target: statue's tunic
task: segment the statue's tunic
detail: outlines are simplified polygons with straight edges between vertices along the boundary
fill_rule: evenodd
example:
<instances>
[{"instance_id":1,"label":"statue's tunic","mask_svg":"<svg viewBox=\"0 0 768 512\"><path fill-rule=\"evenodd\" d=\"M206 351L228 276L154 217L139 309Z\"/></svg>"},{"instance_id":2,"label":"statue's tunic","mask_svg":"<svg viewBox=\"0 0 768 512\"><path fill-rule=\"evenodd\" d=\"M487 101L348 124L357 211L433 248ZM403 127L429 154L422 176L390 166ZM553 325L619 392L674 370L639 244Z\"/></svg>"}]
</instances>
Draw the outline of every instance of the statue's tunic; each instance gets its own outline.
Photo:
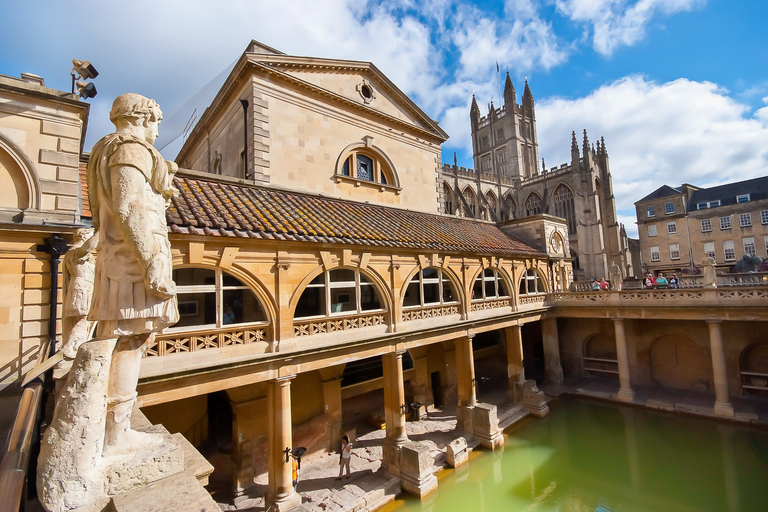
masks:
<instances>
[{"instance_id":1,"label":"statue's tunic","mask_svg":"<svg viewBox=\"0 0 768 512\"><path fill-rule=\"evenodd\" d=\"M74 251L68 251L64 257L64 282L67 283L66 293L63 306L62 317L73 317L86 316L89 312L92 300L93 289L95 276L93 256L89 254L81 261L74 255Z\"/></svg>"},{"instance_id":2,"label":"statue's tunic","mask_svg":"<svg viewBox=\"0 0 768 512\"><path fill-rule=\"evenodd\" d=\"M179 317L176 297L164 298L145 288L144 278L149 256L169 282L172 278L171 253L165 214L167 198L173 190L167 164L156 149L144 141L128 135L113 134L104 138L94 146L88 168L88 181L93 220L100 234L96 264L93 300L88 319L97 321L97 337L102 339L118 336L156 332L176 323ZM138 190L119 190L115 193L133 195L131 215L141 219L140 228L146 231L137 235L142 241L135 244L136 234L131 240L126 240L127 229L121 222L113 193L111 172L117 167L131 167L144 178Z\"/></svg>"}]
</instances>

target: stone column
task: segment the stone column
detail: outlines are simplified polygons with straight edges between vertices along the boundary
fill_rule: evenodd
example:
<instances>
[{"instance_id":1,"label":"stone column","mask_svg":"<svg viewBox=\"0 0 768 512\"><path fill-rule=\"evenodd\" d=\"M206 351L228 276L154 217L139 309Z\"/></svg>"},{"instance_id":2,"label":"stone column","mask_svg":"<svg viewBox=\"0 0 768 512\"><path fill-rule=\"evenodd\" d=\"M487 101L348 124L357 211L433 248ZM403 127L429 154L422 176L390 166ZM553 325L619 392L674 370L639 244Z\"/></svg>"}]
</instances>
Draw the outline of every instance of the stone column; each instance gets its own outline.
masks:
<instances>
[{"instance_id":1,"label":"stone column","mask_svg":"<svg viewBox=\"0 0 768 512\"><path fill-rule=\"evenodd\" d=\"M388 473L394 476L399 476L400 470L400 449L407 441L405 413L403 407L405 401L403 376L402 357L403 352L399 351L382 355L383 365L385 412L386 435L383 446L383 459L382 464Z\"/></svg>"},{"instance_id":2,"label":"stone column","mask_svg":"<svg viewBox=\"0 0 768 512\"><path fill-rule=\"evenodd\" d=\"M728 380L725 355L722 337L720 321L708 321L710 337L710 341L716 397L714 407L714 413L719 416L734 417L734 410L729 395Z\"/></svg>"},{"instance_id":3,"label":"stone column","mask_svg":"<svg viewBox=\"0 0 768 512\"><path fill-rule=\"evenodd\" d=\"M508 386L508 400L517 403L522 400L523 388L525 377L523 362L523 351L520 325L515 325L505 329L505 337L507 360Z\"/></svg>"},{"instance_id":4,"label":"stone column","mask_svg":"<svg viewBox=\"0 0 768 512\"><path fill-rule=\"evenodd\" d=\"M631 385L631 380L624 325L624 319L614 319L615 338L620 384L618 395L619 399L624 401L633 402L635 395Z\"/></svg>"},{"instance_id":5,"label":"stone column","mask_svg":"<svg viewBox=\"0 0 768 512\"><path fill-rule=\"evenodd\" d=\"M457 339L455 343L458 396L457 417L457 427L468 433L473 433L473 409L476 403L475 380L472 340L474 335L469 335L464 337Z\"/></svg>"},{"instance_id":6,"label":"stone column","mask_svg":"<svg viewBox=\"0 0 768 512\"><path fill-rule=\"evenodd\" d=\"M557 328L557 320L553 317L542 319L542 334L545 359L545 375L548 382L559 384L563 382L564 378L560 360L559 342Z\"/></svg>"},{"instance_id":7,"label":"stone column","mask_svg":"<svg viewBox=\"0 0 768 512\"><path fill-rule=\"evenodd\" d=\"M286 463L284 452L285 448L292 448L292 422L291 417L290 382L295 376L288 376L273 380L268 383L268 487L266 501L272 509L279 512L286 511L301 505L301 497L294 490L292 484L292 461Z\"/></svg>"}]
</instances>

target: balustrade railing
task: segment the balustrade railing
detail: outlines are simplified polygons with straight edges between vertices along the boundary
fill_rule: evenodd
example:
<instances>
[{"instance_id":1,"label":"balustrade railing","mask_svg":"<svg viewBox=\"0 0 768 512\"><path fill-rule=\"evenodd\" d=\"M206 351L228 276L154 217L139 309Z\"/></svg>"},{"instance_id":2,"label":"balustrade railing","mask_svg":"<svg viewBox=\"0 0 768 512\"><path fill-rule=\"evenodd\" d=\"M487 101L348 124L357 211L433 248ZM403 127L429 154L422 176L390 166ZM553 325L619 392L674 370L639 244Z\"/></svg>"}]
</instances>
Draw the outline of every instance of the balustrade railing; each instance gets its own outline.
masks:
<instances>
[{"instance_id":1,"label":"balustrade railing","mask_svg":"<svg viewBox=\"0 0 768 512\"><path fill-rule=\"evenodd\" d=\"M401 316L401 321L410 321L424 319L447 316L459 314L459 304L452 305L448 305L441 305L418 307L404 309Z\"/></svg>"},{"instance_id":2,"label":"balustrade railing","mask_svg":"<svg viewBox=\"0 0 768 512\"><path fill-rule=\"evenodd\" d=\"M544 294L539 294L537 295L525 295L519 297L519 305L526 305L543 303L548 296Z\"/></svg>"},{"instance_id":3,"label":"balustrade railing","mask_svg":"<svg viewBox=\"0 0 768 512\"><path fill-rule=\"evenodd\" d=\"M512 300L509 296L505 298L480 300L472 301L470 305L470 311L480 311L512 306Z\"/></svg>"},{"instance_id":4,"label":"balustrade railing","mask_svg":"<svg viewBox=\"0 0 768 512\"><path fill-rule=\"evenodd\" d=\"M294 321L294 336L299 337L325 333L343 331L386 324L386 311L377 311L379 312L364 314L358 314L342 317L335 316L318 319L299 321Z\"/></svg>"},{"instance_id":5,"label":"balustrade railing","mask_svg":"<svg viewBox=\"0 0 768 512\"><path fill-rule=\"evenodd\" d=\"M617 291L559 292L548 295L548 301L554 303L565 303L588 306L593 304L612 305L616 306L645 304L658 305L678 305L689 302L693 305L697 302L703 302L712 305L727 305L743 300L756 300L765 301L768 297L768 287L731 287L718 288L647 289Z\"/></svg>"},{"instance_id":6,"label":"balustrade railing","mask_svg":"<svg viewBox=\"0 0 768 512\"><path fill-rule=\"evenodd\" d=\"M165 356L173 354L195 352L214 349L221 349L227 347L260 343L267 343L271 342L270 333L270 326L267 322L262 324L254 324L227 329L214 329L199 331L170 333L159 336L150 345L143 357L154 357Z\"/></svg>"}]
</instances>

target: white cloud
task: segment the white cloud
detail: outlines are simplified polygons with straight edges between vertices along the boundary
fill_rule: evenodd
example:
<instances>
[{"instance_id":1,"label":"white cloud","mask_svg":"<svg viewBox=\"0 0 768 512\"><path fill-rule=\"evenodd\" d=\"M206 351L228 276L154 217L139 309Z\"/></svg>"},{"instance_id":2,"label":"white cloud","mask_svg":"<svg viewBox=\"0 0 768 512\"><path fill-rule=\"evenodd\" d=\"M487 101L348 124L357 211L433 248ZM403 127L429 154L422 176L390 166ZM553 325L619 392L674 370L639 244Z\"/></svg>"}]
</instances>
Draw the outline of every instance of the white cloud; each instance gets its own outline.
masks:
<instances>
[{"instance_id":1,"label":"white cloud","mask_svg":"<svg viewBox=\"0 0 768 512\"><path fill-rule=\"evenodd\" d=\"M573 100L554 98L539 102L536 107L539 148L549 167L570 161L571 130L576 130L581 148L580 128L587 128L591 143L604 135L609 156L617 209L626 212L633 210L633 203L664 184L677 186L685 182L700 186L709 186L732 181L738 181L768 174L768 106L750 115L749 107L732 99L725 90L710 82L697 82L684 79L658 84L641 76L630 76L601 87L586 97Z\"/></svg>"},{"instance_id":2,"label":"white cloud","mask_svg":"<svg viewBox=\"0 0 768 512\"><path fill-rule=\"evenodd\" d=\"M668 15L676 12L687 11L704 4L707 0L628 0L556 0L555 4L558 11L572 20L590 26L592 30L593 46L595 50L604 55L610 56L618 46L631 46L644 38L647 26L652 18L657 14L663 14Z\"/></svg>"}]
</instances>

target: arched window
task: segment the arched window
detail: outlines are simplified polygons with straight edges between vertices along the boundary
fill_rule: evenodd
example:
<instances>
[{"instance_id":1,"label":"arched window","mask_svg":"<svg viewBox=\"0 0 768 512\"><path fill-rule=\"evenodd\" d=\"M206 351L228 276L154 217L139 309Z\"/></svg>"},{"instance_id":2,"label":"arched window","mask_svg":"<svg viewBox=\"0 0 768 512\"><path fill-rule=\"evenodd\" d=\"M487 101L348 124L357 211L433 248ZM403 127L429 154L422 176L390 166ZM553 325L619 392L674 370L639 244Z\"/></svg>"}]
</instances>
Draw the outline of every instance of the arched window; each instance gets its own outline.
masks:
<instances>
[{"instance_id":1,"label":"arched window","mask_svg":"<svg viewBox=\"0 0 768 512\"><path fill-rule=\"evenodd\" d=\"M515 218L516 204L509 193L504 195L502 203L502 210L501 214L503 220L510 220Z\"/></svg>"},{"instance_id":2,"label":"arched window","mask_svg":"<svg viewBox=\"0 0 768 512\"><path fill-rule=\"evenodd\" d=\"M477 214L477 198L474 192L469 186L464 189L463 195L468 204L469 204L471 213L475 218Z\"/></svg>"},{"instance_id":3,"label":"arched window","mask_svg":"<svg viewBox=\"0 0 768 512\"><path fill-rule=\"evenodd\" d=\"M554 207L555 215L562 218L565 218L567 222L569 234L574 234L576 231L576 226L574 202L574 197L571 189L561 183L556 189L554 193Z\"/></svg>"},{"instance_id":4,"label":"arched window","mask_svg":"<svg viewBox=\"0 0 768 512\"><path fill-rule=\"evenodd\" d=\"M546 289L540 275L536 269L528 269L521 280L519 290L519 295L533 295L546 293Z\"/></svg>"},{"instance_id":5,"label":"arched window","mask_svg":"<svg viewBox=\"0 0 768 512\"><path fill-rule=\"evenodd\" d=\"M376 148L360 144L355 144L345 149L337 164L336 177L336 182L347 180L358 182L366 182L387 187L400 187L393 165L387 156Z\"/></svg>"},{"instance_id":6,"label":"arched window","mask_svg":"<svg viewBox=\"0 0 768 512\"><path fill-rule=\"evenodd\" d=\"M334 269L320 274L308 284L298 301L295 312L294 318L299 318L358 313L365 311L383 310L382 303L372 281L357 269Z\"/></svg>"},{"instance_id":7,"label":"arched window","mask_svg":"<svg viewBox=\"0 0 768 512\"><path fill-rule=\"evenodd\" d=\"M526 216L530 216L542 213L542 201L540 196L534 192L535 193L531 193L525 203Z\"/></svg>"},{"instance_id":8,"label":"arched window","mask_svg":"<svg viewBox=\"0 0 768 512\"><path fill-rule=\"evenodd\" d=\"M472 291L472 300L476 300L491 299L509 297L509 294L502 276L496 269L490 268L486 268L476 278Z\"/></svg>"},{"instance_id":9,"label":"arched window","mask_svg":"<svg viewBox=\"0 0 768 512\"><path fill-rule=\"evenodd\" d=\"M449 186L445 182L443 186L444 204L444 213L449 214L454 214L453 203L453 194Z\"/></svg>"},{"instance_id":10,"label":"arched window","mask_svg":"<svg viewBox=\"0 0 768 512\"><path fill-rule=\"evenodd\" d=\"M191 268L182 268L173 270L173 278L177 285L177 295L179 307L180 319L174 328L216 328L236 324L248 324L268 321L267 315L261 303L251 288L232 275L219 269Z\"/></svg>"},{"instance_id":11,"label":"arched window","mask_svg":"<svg viewBox=\"0 0 768 512\"><path fill-rule=\"evenodd\" d=\"M404 296L403 303L403 308L447 304L453 304L458 303L459 297L451 281L448 277L442 270L435 268L428 268L416 273L409 283Z\"/></svg>"},{"instance_id":12,"label":"arched window","mask_svg":"<svg viewBox=\"0 0 768 512\"><path fill-rule=\"evenodd\" d=\"M485 196L487 204L488 204L490 209L495 213L498 213L497 201L495 196L492 191L488 191Z\"/></svg>"}]
</instances>

